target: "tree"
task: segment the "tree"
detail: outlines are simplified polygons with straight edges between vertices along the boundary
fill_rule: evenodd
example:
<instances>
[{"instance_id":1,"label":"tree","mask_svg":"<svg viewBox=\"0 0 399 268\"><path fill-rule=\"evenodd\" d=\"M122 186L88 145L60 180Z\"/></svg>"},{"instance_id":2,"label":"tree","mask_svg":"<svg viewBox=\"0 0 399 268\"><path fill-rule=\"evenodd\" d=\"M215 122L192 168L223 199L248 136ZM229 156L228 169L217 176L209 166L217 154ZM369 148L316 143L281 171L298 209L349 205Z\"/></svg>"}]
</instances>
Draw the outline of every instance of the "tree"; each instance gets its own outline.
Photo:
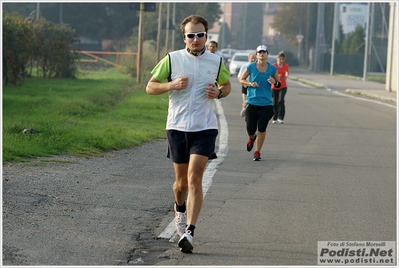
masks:
<instances>
[{"instance_id":1,"label":"tree","mask_svg":"<svg viewBox=\"0 0 399 268\"><path fill-rule=\"evenodd\" d=\"M286 40L295 48L298 44L296 36L299 32L305 35L303 42L308 42L308 47L314 47L316 39L317 19L317 3L282 3L280 11L277 11L272 26L283 35ZM333 25L334 3L326 3L325 6L325 19L324 17L326 45L331 44L331 40Z\"/></svg>"},{"instance_id":2,"label":"tree","mask_svg":"<svg viewBox=\"0 0 399 268\"><path fill-rule=\"evenodd\" d=\"M263 20L263 3L252 3L248 5L247 6L247 14L250 14L250 16L247 15L248 20L247 18L246 25L246 47L255 48L262 42L263 28L263 23L258 22ZM261 20L255 19L249 19L252 18L262 18ZM247 32L247 29L251 29L249 30Z\"/></svg>"},{"instance_id":3,"label":"tree","mask_svg":"<svg viewBox=\"0 0 399 268\"><path fill-rule=\"evenodd\" d=\"M341 23L339 26L339 36L338 40L335 41L335 53L340 53L342 50L342 44L345 38L345 36L343 32L343 27Z\"/></svg>"},{"instance_id":4,"label":"tree","mask_svg":"<svg viewBox=\"0 0 399 268\"><path fill-rule=\"evenodd\" d=\"M222 13L219 4L215 3L193 3L189 2L183 3L176 2L176 12L175 21L176 25L174 30L170 30L169 35L171 39L171 35L172 31L175 31L175 48L184 48L183 36L180 28L180 24L183 19L192 14L197 14L203 16L208 22L210 29L214 22L218 21ZM158 3L156 12L146 12L145 17L146 22L144 31L145 33L144 40L157 40L157 35L158 15L159 5ZM166 25L166 3L163 3L162 8L162 23ZM166 31L164 30L161 34L162 46L165 44L165 36ZM133 36L138 35L138 26L133 29ZM170 18L172 15L170 13Z\"/></svg>"},{"instance_id":5,"label":"tree","mask_svg":"<svg viewBox=\"0 0 399 268\"><path fill-rule=\"evenodd\" d=\"M354 29L356 30L348 34L346 39L342 42L342 50L341 52L345 54L364 54L365 44L365 31L363 27L359 25Z\"/></svg>"},{"instance_id":6,"label":"tree","mask_svg":"<svg viewBox=\"0 0 399 268\"><path fill-rule=\"evenodd\" d=\"M10 84L16 85L21 84L26 74L25 67L31 57L33 33L32 30L20 15L16 16L11 15L4 12L3 15L3 64L3 75L5 84Z\"/></svg>"},{"instance_id":7,"label":"tree","mask_svg":"<svg viewBox=\"0 0 399 268\"><path fill-rule=\"evenodd\" d=\"M76 31L79 36L84 36L95 40L112 39L117 40L129 36L132 28L137 26L139 22L138 16L135 12L130 10L130 3L117 3L109 2L107 3L62 3L62 8L63 14L62 19L63 23L69 24ZM42 16L48 20L57 23L60 21L59 16L60 3L53 4L49 3L43 7Z\"/></svg>"},{"instance_id":8,"label":"tree","mask_svg":"<svg viewBox=\"0 0 399 268\"><path fill-rule=\"evenodd\" d=\"M45 2L40 4L40 16L51 22L59 23L62 13L62 22L69 25L75 30L78 36L82 36L97 40L109 39L116 40L122 40L138 34L139 18L139 12L130 9L130 3L126 2L105 2L95 3L91 2L81 3L76 2L54 3L49 3ZM182 3L176 2L176 23L175 27L176 35L176 44L180 44L182 36L179 26L180 22L187 16L194 13L204 16L208 20L210 28L220 17L221 11L218 3L196 3L186 2ZM144 40L157 40L158 11L155 12L145 12ZM30 3L3 3L4 10L20 13L23 17L27 17L31 12L36 10L37 5ZM166 25L166 8L162 9L162 20ZM157 3L157 11L159 7L159 3ZM167 3L163 3L164 8Z\"/></svg>"},{"instance_id":9,"label":"tree","mask_svg":"<svg viewBox=\"0 0 399 268\"><path fill-rule=\"evenodd\" d=\"M218 35L218 39L219 49L222 49L229 46L230 44L230 47L233 39L233 38L229 27L227 23L224 22L220 24L220 27Z\"/></svg>"}]
</instances>

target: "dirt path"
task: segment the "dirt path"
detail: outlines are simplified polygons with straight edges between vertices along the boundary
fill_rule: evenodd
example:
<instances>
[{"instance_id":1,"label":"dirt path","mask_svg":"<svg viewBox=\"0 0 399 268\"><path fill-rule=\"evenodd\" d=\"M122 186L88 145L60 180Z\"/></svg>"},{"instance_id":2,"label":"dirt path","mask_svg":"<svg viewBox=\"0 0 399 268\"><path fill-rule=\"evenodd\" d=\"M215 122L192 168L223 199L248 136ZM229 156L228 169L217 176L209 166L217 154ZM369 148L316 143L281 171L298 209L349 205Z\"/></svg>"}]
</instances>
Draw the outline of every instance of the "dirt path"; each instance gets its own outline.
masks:
<instances>
[{"instance_id":1,"label":"dirt path","mask_svg":"<svg viewBox=\"0 0 399 268\"><path fill-rule=\"evenodd\" d=\"M174 179L173 170L169 159L159 156L166 155L166 142L161 140L133 149L108 153L102 157L88 158L61 156L34 159L21 163L10 163L3 165L3 265L152 265L159 261L158 256L174 245L164 240L157 240L157 228L161 228L163 219L169 219L173 207L172 184Z\"/></svg>"}]
</instances>

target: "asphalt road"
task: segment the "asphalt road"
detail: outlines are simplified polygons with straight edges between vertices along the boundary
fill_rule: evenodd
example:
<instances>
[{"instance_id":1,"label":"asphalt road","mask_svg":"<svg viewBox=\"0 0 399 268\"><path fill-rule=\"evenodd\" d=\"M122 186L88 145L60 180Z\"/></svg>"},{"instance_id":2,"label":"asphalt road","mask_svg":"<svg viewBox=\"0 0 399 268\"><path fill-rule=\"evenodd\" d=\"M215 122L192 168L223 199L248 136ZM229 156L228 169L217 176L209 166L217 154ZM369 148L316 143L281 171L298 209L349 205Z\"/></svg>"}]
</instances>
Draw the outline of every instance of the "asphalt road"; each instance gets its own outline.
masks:
<instances>
[{"instance_id":1,"label":"asphalt road","mask_svg":"<svg viewBox=\"0 0 399 268\"><path fill-rule=\"evenodd\" d=\"M157 264L164 265L317 265L317 241L396 241L396 108L371 100L310 87L290 81L286 100L287 112L284 124L271 124L268 128L266 141L260 162L252 162L252 153L246 152L246 137L243 119L238 116L241 101L239 87L232 78L234 91L227 99L221 99L228 127L228 152L215 173L211 187L206 195L196 232L194 254L186 256L173 247L163 255L170 258Z\"/></svg>"},{"instance_id":2,"label":"asphalt road","mask_svg":"<svg viewBox=\"0 0 399 268\"><path fill-rule=\"evenodd\" d=\"M317 241L396 241L396 109L376 102L315 88L290 81L286 100L287 112L284 124L269 124L261 162L252 162L252 153L246 151L246 137L244 120L239 115L241 105L240 86L233 76L233 91L229 97L221 100L223 112L220 116L222 129L219 144L219 158L209 162L206 178L207 185L204 203L196 230L194 254L182 254L166 231L173 218L173 198L172 194L173 172L171 164L165 156L166 146L165 141L157 141L138 148L108 154L100 158L57 157L36 159L25 163L3 165L3 265L198 265L317 265Z\"/></svg>"}]
</instances>

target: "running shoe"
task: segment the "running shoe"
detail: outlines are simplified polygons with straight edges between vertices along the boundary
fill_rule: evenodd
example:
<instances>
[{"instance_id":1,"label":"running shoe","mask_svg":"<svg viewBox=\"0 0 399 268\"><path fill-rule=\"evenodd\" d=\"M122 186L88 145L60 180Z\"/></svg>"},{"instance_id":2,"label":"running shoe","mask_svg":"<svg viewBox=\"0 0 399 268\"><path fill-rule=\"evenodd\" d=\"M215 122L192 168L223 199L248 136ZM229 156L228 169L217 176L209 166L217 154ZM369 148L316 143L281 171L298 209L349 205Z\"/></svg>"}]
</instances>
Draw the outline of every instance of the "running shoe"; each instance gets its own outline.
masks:
<instances>
[{"instance_id":1,"label":"running shoe","mask_svg":"<svg viewBox=\"0 0 399 268\"><path fill-rule=\"evenodd\" d=\"M176 202L174 206L175 216L175 224L176 232L181 236L185 233L186 223L186 212L178 212L176 209Z\"/></svg>"},{"instance_id":2,"label":"running shoe","mask_svg":"<svg viewBox=\"0 0 399 268\"><path fill-rule=\"evenodd\" d=\"M272 124L276 124L277 122L277 120L272 120Z\"/></svg>"},{"instance_id":3,"label":"running shoe","mask_svg":"<svg viewBox=\"0 0 399 268\"><path fill-rule=\"evenodd\" d=\"M187 253L192 253L193 247L193 237L190 230L186 230L184 234L181 237L178 242L178 246L180 247L182 252Z\"/></svg>"},{"instance_id":4,"label":"running shoe","mask_svg":"<svg viewBox=\"0 0 399 268\"><path fill-rule=\"evenodd\" d=\"M254 138L255 139L250 139L249 137L247 145L247 150L248 152L252 150L254 143L257 137L256 134Z\"/></svg>"},{"instance_id":5,"label":"running shoe","mask_svg":"<svg viewBox=\"0 0 399 268\"><path fill-rule=\"evenodd\" d=\"M260 152L259 151L255 151L254 154L253 162L254 161L260 161L261 157L260 156Z\"/></svg>"},{"instance_id":6,"label":"running shoe","mask_svg":"<svg viewBox=\"0 0 399 268\"><path fill-rule=\"evenodd\" d=\"M284 122L284 120L280 119L278 119L278 122L281 124L285 123Z\"/></svg>"}]
</instances>

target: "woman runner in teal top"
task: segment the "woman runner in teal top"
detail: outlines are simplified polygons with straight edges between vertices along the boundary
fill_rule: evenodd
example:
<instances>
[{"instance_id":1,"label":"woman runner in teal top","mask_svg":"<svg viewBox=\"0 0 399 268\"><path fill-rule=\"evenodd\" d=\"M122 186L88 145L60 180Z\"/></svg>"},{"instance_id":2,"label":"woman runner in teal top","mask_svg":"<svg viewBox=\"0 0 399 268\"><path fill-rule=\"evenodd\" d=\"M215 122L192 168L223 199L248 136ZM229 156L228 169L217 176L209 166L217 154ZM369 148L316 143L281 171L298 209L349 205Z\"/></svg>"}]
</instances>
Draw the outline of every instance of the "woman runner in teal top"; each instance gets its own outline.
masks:
<instances>
[{"instance_id":1,"label":"woman runner in teal top","mask_svg":"<svg viewBox=\"0 0 399 268\"><path fill-rule=\"evenodd\" d=\"M276 67L267 62L268 54L267 46L261 45L257 47L257 61L250 64L249 65L240 78L240 83L245 86L248 86L246 102L247 106L246 113L246 127L249 138L247 144L247 151L251 151L256 139L256 146L253 159L254 161L258 161L261 159L260 154L266 135L266 131L269 120L273 117L273 101L271 84L274 84L277 88L281 86L280 79Z\"/></svg>"}]
</instances>

